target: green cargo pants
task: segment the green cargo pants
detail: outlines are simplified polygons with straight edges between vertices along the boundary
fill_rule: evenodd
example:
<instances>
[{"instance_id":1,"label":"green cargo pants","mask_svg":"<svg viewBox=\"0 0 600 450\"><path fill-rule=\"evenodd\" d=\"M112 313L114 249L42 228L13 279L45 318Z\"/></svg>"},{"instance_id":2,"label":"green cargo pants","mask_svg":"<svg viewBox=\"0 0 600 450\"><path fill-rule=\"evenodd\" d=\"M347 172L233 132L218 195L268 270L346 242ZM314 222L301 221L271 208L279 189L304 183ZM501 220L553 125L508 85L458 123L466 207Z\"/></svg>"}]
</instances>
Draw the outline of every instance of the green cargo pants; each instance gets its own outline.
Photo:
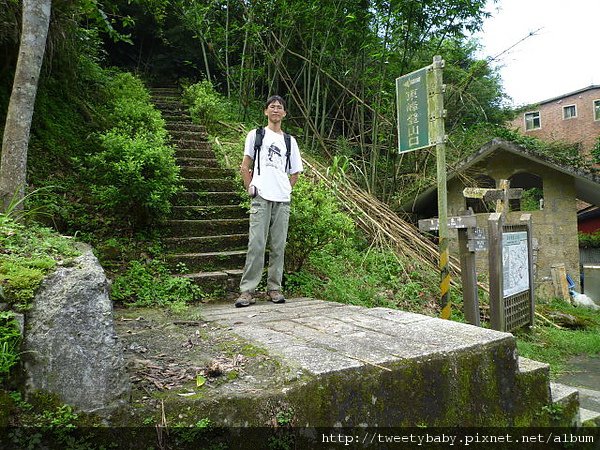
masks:
<instances>
[{"instance_id":1,"label":"green cargo pants","mask_svg":"<svg viewBox=\"0 0 600 450\"><path fill-rule=\"evenodd\" d=\"M290 209L290 203L268 201L257 195L252 201L250 211L249 242L245 265L240 285L240 292L253 292L260 282L264 265L267 240L269 244L269 259L267 285L267 291L280 290L283 276L285 247L288 229Z\"/></svg>"}]
</instances>

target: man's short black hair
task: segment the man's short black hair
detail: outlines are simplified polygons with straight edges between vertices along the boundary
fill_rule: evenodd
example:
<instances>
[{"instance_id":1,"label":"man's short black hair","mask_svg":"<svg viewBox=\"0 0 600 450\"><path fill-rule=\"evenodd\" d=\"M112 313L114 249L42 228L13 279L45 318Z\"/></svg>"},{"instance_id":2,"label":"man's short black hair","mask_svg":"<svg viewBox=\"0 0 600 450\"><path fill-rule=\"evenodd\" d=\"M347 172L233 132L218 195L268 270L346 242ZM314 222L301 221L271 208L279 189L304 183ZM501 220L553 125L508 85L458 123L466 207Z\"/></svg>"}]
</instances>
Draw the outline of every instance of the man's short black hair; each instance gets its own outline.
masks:
<instances>
[{"instance_id":1,"label":"man's short black hair","mask_svg":"<svg viewBox=\"0 0 600 450\"><path fill-rule=\"evenodd\" d=\"M277 95L272 95L266 100L265 109L267 109L271 103L275 102L275 101L279 102L282 106L285 111L286 109L286 103L284 99L281 96Z\"/></svg>"}]
</instances>

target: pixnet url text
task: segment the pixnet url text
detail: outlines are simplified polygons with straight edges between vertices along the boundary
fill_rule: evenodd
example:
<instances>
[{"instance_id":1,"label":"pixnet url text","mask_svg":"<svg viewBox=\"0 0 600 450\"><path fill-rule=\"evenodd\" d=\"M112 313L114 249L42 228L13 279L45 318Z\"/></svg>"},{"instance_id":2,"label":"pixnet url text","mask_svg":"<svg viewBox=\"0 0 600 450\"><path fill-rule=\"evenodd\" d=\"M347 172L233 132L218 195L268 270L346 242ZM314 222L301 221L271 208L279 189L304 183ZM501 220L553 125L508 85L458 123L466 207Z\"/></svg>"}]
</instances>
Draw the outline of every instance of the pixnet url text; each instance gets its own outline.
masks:
<instances>
[{"instance_id":1,"label":"pixnet url text","mask_svg":"<svg viewBox=\"0 0 600 450\"><path fill-rule=\"evenodd\" d=\"M436 434L426 433L420 434L392 435L373 432L359 435L344 434L338 433L322 434L322 443L329 443L340 444L344 446L387 443L408 444L420 446L430 444L446 444L450 446L468 446L473 444L516 443L551 443L570 444L581 443L594 443L594 436L563 433L564 434L555 433L523 435L514 435L507 433L496 435L475 434L469 435Z\"/></svg>"}]
</instances>

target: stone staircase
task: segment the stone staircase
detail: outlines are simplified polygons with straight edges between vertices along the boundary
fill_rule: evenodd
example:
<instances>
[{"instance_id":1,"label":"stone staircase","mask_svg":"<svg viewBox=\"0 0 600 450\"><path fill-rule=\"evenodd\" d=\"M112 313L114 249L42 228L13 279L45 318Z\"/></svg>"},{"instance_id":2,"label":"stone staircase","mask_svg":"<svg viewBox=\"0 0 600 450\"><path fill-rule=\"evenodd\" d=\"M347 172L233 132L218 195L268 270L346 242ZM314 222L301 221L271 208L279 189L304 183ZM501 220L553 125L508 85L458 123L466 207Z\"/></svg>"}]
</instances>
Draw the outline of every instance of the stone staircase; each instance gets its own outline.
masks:
<instances>
[{"instance_id":1,"label":"stone staircase","mask_svg":"<svg viewBox=\"0 0 600 450\"><path fill-rule=\"evenodd\" d=\"M579 392L580 409L579 407L580 416L580 423L584 426L593 426L600 427L600 392L596 390L593 390L580 387L575 388Z\"/></svg>"},{"instance_id":2,"label":"stone staircase","mask_svg":"<svg viewBox=\"0 0 600 450\"><path fill-rule=\"evenodd\" d=\"M600 361L597 357L591 356L578 356L572 358L566 362L568 369L556 380L563 385L567 386L572 390L577 390L578 394L580 407L579 411L580 415L580 422L585 426L600 426Z\"/></svg>"},{"instance_id":3,"label":"stone staircase","mask_svg":"<svg viewBox=\"0 0 600 450\"><path fill-rule=\"evenodd\" d=\"M205 293L222 298L224 293L237 292L245 259L248 237L248 217L246 209L240 206L241 198L237 190L234 170L220 168L217 160L208 140L205 128L193 122L180 100L180 92L175 88L155 88L151 89L152 98L155 105L161 112L172 142L176 147L176 160L180 166L185 190L178 195L173 208L171 218L167 221L165 242L168 248L167 261L172 269L195 282Z\"/></svg>"}]
</instances>

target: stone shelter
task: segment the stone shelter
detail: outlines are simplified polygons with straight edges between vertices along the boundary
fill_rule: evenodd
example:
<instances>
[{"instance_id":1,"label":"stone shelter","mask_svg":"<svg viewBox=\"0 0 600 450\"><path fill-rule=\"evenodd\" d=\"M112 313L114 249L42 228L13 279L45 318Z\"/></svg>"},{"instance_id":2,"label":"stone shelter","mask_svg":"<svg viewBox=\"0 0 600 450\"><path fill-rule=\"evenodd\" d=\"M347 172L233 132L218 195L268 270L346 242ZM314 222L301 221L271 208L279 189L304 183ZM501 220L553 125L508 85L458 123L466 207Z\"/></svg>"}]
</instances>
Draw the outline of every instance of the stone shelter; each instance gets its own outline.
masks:
<instances>
[{"instance_id":1,"label":"stone shelter","mask_svg":"<svg viewBox=\"0 0 600 450\"><path fill-rule=\"evenodd\" d=\"M548 157L505 140L493 139L476 152L460 162L447 175L448 217L462 215L470 206L477 215L477 226L486 229L489 213L494 212L495 205L487 204L478 199L466 199L463 195L463 188L470 187L497 188L501 179L509 179L511 188L522 188L526 194L521 200L511 200L506 224L517 224L525 208L532 216L533 229L534 273L536 297L549 298L555 294L552 279L552 265L564 264L567 272L577 284L575 290L579 289L580 269L577 227L577 199L600 206L600 177L575 168L551 161ZM402 208L405 212L410 213L417 219L437 217L437 186L432 186L408 205ZM476 255L478 272L487 272L487 251ZM451 252L458 257L456 230L450 230Z\"/></svg>"}]
</instances>

